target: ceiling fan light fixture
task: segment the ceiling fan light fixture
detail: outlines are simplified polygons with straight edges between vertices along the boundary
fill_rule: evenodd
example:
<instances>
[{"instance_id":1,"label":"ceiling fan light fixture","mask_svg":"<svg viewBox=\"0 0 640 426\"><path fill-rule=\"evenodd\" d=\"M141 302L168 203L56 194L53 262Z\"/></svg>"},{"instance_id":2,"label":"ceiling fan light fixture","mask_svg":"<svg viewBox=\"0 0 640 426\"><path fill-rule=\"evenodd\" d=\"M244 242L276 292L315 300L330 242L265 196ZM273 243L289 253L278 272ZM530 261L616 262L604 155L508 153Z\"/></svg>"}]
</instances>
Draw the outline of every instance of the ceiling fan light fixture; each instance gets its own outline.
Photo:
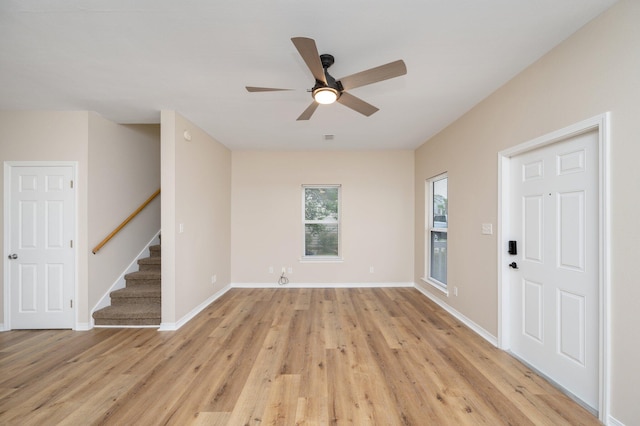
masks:
<instances>
[{"instance_id":1,"label":"ceiling fan light fixture","mask_svg":"<svg viewBox=\"0 0 640 426\"><path fill-rule=\"evenodd\" d=\"M335 102L338 98L338 92L336 89L329 87L321 87L313 90L312 95L315 101L320 104L331 104Z\"/></svg>"}]
</instances>

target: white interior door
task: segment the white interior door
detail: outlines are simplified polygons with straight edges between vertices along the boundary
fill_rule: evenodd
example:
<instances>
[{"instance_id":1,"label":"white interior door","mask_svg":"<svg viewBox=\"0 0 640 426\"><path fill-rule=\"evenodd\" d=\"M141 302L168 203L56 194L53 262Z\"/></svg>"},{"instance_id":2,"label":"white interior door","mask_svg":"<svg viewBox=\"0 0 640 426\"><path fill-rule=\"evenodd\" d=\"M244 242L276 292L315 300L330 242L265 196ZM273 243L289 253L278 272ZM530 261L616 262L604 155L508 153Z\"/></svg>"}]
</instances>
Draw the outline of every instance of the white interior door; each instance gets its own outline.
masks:
<instances>
[{"instance_id":1,"label":"white interior door","mask_svg":"<svg viewBox=\"0 0 640 426\"><path fill-rule=\"evenodd\" d=\"M10 289L10 324L13 329L73 328L74 322L73 300L75 288L75 253L73 246L75 227L75 199L72 186L73 166L11 166L9 252L8 258Z\"/></svg>"},{"instance_id":2,"label":"white interior door","mask_svg":"<svg viewBox=\"0 0 640 426\"><path fill-rule=\"evenodd\" d=\"M510 284L511 327L510 332L511 351L594 409L598 411L599 385L599 269L598 131L592 131L516 156L511 159L510 196L511 238L517 241L518 255L508 257L517 263L517 269L512 268L507 279Z\"/></svg>"}]
</instances>

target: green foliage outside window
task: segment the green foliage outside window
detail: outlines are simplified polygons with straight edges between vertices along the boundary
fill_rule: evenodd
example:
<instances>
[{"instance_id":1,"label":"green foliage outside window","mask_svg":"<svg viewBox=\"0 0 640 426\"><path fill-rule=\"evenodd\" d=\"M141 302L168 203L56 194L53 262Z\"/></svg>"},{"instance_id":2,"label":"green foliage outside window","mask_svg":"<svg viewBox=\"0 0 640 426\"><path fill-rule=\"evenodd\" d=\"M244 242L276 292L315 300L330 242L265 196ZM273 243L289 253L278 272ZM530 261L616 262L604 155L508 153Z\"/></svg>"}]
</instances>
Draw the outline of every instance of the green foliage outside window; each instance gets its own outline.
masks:
<instances>
[{"instance_id":1,"label":"green foliage outside window","mask_svg":"<svg viewBox=\"0 0 640 426\"><path fill-rule=\"evenodd\" d=\"M305 256L339 256L339 187L306 187L304 191L305 223Z\"/></svg>"}]
</instances>

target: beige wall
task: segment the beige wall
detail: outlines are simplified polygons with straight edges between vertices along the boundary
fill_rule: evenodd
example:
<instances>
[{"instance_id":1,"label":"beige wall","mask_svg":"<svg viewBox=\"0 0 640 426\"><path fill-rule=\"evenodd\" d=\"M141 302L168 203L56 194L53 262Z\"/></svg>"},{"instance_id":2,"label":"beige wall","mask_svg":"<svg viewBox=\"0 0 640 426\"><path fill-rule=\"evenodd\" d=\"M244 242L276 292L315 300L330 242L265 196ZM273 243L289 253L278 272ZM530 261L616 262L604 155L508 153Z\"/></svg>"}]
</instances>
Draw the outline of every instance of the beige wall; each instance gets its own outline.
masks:
<instances>
[{"instance_id":1,"label":"beige wall","mask_svg":"<svg viewBox=\"0 0 640 426\"><path fill-rule=\"evenodd\" d=\"M94 247L135 210L160 187L160 125L120 125L107 120L94 113L89 114L88 182L90 190L88 196L88 237L90 249ZM93 308L108 291L133 260L160 229L160 199L156 198L133 220L95 255L89 255L89 309Z\"/></svg>"},{"instance_id":2,"label":"beige wall","mask_svg":"<svg viewBox=\"0 0 640 426\"><path fill-rule=\"evenodd\" d=\"M87 231L88 227L87 214L87 180L88 112L79 112L0 111L0 161L74 161L78 163L76 171L78 176L77 187L77 227L79 232L77 242L78 263L77 302L77 310L78 322L88 323L88 270L87 266L88 248ZM4 317L4 305L3 294L0 294L0 309L2 313L1 322ZM0 215L4 225L4 203ZM0 263L3 279L5 261ZM4 241L4 226L1 227L0 234ZM0 178L4 189L4 174ZM3 280L4 286L8 283Z\"/></svg>"},{"instance_id":3,"label":"beige wall","mask_svg":"<svg viewBox=\"0 0 640 426\"><path fill-rule=\"evenodd\" d=\"M637 242L640 238L640 199L637 195L640 182L640 142L640 1L622 1L583 28L416 151L416 256L415 279L419 284L424 268L424 180L438 173L448 170L450 187L449 284L459 287L459 296L446 298L447 303L492 333L497 336L497 242L495 236L481 235L481 223L497 223L497 155L499 151L599 114L611 111L611 202L612 242L611 318L612 340L611 356L612 374L611 416L627 425L640 423L640 406L635 399L640 373L637 362L640 357L640 345L637 341L640 263L637 259Z\"/></svg>"},{"instance_id":4,"label":"beige wall","mask_svg":"<svg viewBox=\"0 0 640 426\"><path fill-rule=\"evenodd\" d=\"M196 308L230 283L230 260L231 152L192 123L173 111L162 111L162 201L163 272L162 277L163 298L162 303L162 324L170 329ZM191 133L191 141L187 141L183 136L185 129ZM179 232L180 224L184 225L183 232ZM212 283L215 274L217 281Z\"/></svg>"},{"instance_id":5,"label":"beige wall","mask_svg":"<svg viewBox=\"0 0 640 426\"><path fill-rule=\"evenodd\" d=\"M253 152L237 151L233 153L232 214L232 283L275 284L283 266L293 268L293 273L287 275L292 283L411 283L413 266L413 151L364 152ZM302 247L302 184L342 184L342 248L344 263L301 263ZM268 273L270 265L274 267L274 273ZM374 267L374 273L369 272L370 265Z\"/></svg>"}]
</instances>

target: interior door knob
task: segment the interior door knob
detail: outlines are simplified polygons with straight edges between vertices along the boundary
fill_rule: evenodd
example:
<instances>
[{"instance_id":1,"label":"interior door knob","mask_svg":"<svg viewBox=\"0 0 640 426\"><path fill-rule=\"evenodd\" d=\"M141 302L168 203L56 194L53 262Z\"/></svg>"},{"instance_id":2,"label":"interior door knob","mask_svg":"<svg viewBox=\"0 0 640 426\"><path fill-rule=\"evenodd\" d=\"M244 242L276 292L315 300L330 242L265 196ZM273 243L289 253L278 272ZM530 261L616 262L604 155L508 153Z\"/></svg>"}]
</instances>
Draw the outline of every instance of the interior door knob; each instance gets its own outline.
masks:
<instances>
[{"instance_id":1,"label":"interior door knob","mask_svg":"<svg viewBox=\"0 0 640 426\"><path fill-rule=\"evenodd\" d=\"M508 265L509 267L514 269L518 269L517 263L515 262L513 262Z\"/></svg>"},{"instance_id":2,"label":"interior door knob","mask_svg":"<svg viewBox=\"0 0 640 426\"><path fill-rule=\"evenodd\" d=\"M8 257L9 259L14 260L18 258L18 255L14 253L15 254L10 254Z\"/></svg>"}]
</instances>

